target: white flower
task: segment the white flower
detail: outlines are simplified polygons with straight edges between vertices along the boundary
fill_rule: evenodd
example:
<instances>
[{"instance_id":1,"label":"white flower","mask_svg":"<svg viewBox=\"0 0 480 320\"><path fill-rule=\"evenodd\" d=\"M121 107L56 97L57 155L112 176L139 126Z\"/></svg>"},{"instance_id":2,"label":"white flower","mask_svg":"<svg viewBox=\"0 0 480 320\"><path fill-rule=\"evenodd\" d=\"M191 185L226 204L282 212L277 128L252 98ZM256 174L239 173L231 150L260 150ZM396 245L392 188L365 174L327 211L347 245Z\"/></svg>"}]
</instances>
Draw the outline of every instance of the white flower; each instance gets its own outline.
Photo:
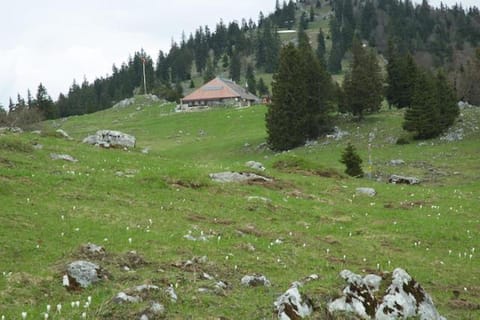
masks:
<instances>
[{"instance_id":1,"label":"white flower","mask_svg":"<svg viewBox=\"0 0 480 320\"><path fill-rule=\"evenodd\" d=\"M22 312L21 315L22 319L26 319L27 315L27 312Z\"/></svg>"},{"instance_id":2,"label":"white flower","mask_svg":"<svg viewBox=\"0 0 480 320\"><path fill-rule=\"evenodd\" d=\"M47 308L47 313L50 312L51 308L52 307L48 304L47 303L46 310Z\"/></svg>"},{"instance_id":3,"label":"white flower","mask_svg":"<svg viewBox=\"0 0 480 320\"><path fill-rule=\"evenodd\" d=\"M57 304L56 308L58 313L61 313L62 305L61 304Z\"/></svg>"}]
</instances>

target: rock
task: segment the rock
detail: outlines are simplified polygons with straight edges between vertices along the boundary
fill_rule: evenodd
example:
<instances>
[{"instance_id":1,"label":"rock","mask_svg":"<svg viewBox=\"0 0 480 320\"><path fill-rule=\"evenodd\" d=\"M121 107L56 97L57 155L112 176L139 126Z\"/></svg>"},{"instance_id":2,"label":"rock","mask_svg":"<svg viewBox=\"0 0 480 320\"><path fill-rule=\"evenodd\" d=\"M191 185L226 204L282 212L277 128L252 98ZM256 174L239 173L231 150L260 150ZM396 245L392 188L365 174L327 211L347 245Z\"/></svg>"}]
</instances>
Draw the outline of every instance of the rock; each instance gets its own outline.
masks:
<instances>
[{"instance_id":1,"label":"rock","mask_svg":"<svg viewBox=\"0 0 480 320\"><path fill-rule=\"evenodd\" d=\"M150 150L150 149L151 148L147 147L141 150L143 151L140 151L144 154L148 154Z\"/></svg>"},{"instance_id":2,"label":"rock","mask_svg":"<svg viewBox=\"0 0 480 320\"><path fill-rule=\"evenodd\" d=\"M343 312L352 313L356 316L362 319L389 320L413 318L423 320L445 320L445 318L441 317L435 308L431 298L415 280L402 269L398 268L392 273L391 283L384 294L379 296L379 291L382 279L380 276L371 274L363 277L348 270L344 270L339 274L348 283L343 292L343 296L333 301L328 304L328 310L331 314L337 312Z\"/></svg>"},{"instance_id":3,"label":"rock","mask_svg":"<svg viewBox=\"0 0 480 320\"><path fill-rule=\"evenodd\" d=\"M363 195L371 196L372 197L376 195L376 190L372 188L366 187L359 187L361 188L356 188L356 194Z\"/></svg>"},{"instance_id":4,"label":"rock","mask_svg":"<svg viewBox=\"0 0 480 320\"><path fill-rule=\"evenodd\" d=\"M377 303L374 295L375 289L368 285L366 281L359 275L347 270L343 270L339 275L347 282L347 286L343 289L343 296L328 304L328 309L331 314L338 311L350 313L353 313L363 319L371 319L375 314L376 307ZM373 279L369 279L370 284Z\"/></svg>"},{"instance_id":5,"label":"rock","mask_svg":"<svg viewBox=\"0 0 480 320\"><path fill-rule=\"evenodd\" d=\"M386 293L383 298L377 310L375 319L382 320L386 320L402 318L404 319L411 318L418 318L421 320L440 320L445 318L440 315L434 306L432 299L416 281L404 270L400 268L396 268L393 272L391 285L387 289Z\"/></svg>"},{"instance_id":6,"label":"rock","mask_svg":"<svg viewBox=\"0 0 480 320\"><path fill-rule=\"evenodd\" d=\"M86 143L107 148L114 147L124 147L131 148L135 147L136 141L135 137L118 131L108 130L99 130L93 135L86 137L83 141L83 143Z\"/></svg>"},{"instance_id":7,"label":"rock","mask_svg":"<svg viewBox=\"0 0 480 320\"><path fill-rule=\"evenodd\" d=\"M389 183L398 184L408 184L410 185L419 184L421 180L415 177L409 177L398 175L391 175L388 180Z\"/></svg>"},{"instance_id":8,"label":"rock","mask_svg":"<svg viewBox=\"0 0 480 320\"><path fill-rule=\"evenodd\" d=\"M18 127L0 127L0 134L3 134L8 132L13 133L23 133L23 129L22 129Z\"/></svg>"},{"instance_id":9,"label":"rock","mask_svg":"<svg viewBox=\"0 0 480 320\"><path fill-rule=\"evenodd\" d=\"M350 133L346 131L342 131L339 127L335 126L334 128L334 132L331 134L326 135L327 138L337 140L341 140L344 136L348 136L349 134Z\"/></svg>"},{"instance_id":10,"label":"rock","mask_svg":"<svg viewBox=\"0 0 480 320\"><path fill-rule=\"evenodd\" d=\"M73 140L68 134L68 133L61 129L56 129L58 130L54 131L63 137L68 140Z\"/></svg>"},{"instance_id":11,"label":"rock","mask_svg":"<svg viewBox=\"0 0 480 320\"><path fill-rule=\"evenodd\" d=\"M99 246L95 244L91 243L87 243L87 244L82 246L81 248L81 252L91 258L101 258L105 256L106 252L104 247L103 246Z\"/></svg>"},{"instance_id":12,"label":"rock","mask_svg":"<svg viewBox=\"0 0 480 320\"><path fill-rule=\"evenodd\" d=\"M263 275L245 275L241 280L241 284L247 286L253 287L262 286L268 287L272 285L271 284L269 280Z\"/></svg>"},{"instance_id":13,"label":"rock","mask_svg":"<svg viewBox=\"0 0 480 320\"><path fill-rule=\"evenodd\" d=\"M124 108L129 106L135 103L135 99L133 98L127 98L115 104L112 108L116 109L117 108Z\"/></svg>"},{"instance_id":14,"label":"rock","mask_svg":"<svg viewBox=\"0 0 480 320\"><path fill-rule=\"evenodd\" d=\"M161 304L157 302L152 302L152 304L150 308L150 311L154 314L161 314L165 312L165 307Z\"/></svg>"},{"instance_id":15,"label":"rock","mask_svg":"<svg viewBox=\"0 0 480 320\"><path fill-rule=\"evenodd\" d=\"M405 163L405 161L401 159L395 159L390 161L390 165L395 166L404 165Z\"/></svg>"},{"instance_id":16,"label":"rock","mask_svg":"<svg viewBox=\"0 0 480 320\"><path fill-rule=\"evenodd\" d=\"M170 298L173 303L177 302L178 298L178 297L172 285L171 285L165 289L165 292Z\"/></svg>"},{"instance_id":17,"label":"rock","mask_svg":"<svg viewBox=\"0 0 480 320\"><path fill-rule=\"evenodd\" d=\"M160 288L158 286L152 285L147 285L143 284L145 285L140 285L135 287L134 290L137 292L141 293L147 291L155 290L159 290Z\"/></svg>"},{"instance_id":18,"label":"rock","mask_svg":"<svg viewBox=\"0 0 480 320\"><path fill-rule=\"evenodd\" d=\"M142 301L141 297L137 296L132 296L127 294L123 292L121 292L117 294L113 300L113 302L118 303L116 304L133 303L137 303Z\"/></svg>"},{"instance_id":19,"label":"rock","mask_svg":"<svg viewBox=\"0 0 480 320\"><path fill-rule=\"evenodd\" d=\"M272 179L252 173L236 172L222 172L218 173L214 173L209 175L211 179L215 181L224 183L233 182L259 181L260 182L268 182L272 181Z\"/></svg>"},{"instance_id":20,"label":"rock","mask_svg":"<svg viewBox=\"0 0 480 320\"><path fill-rule=\"evenodd\" d=\"M253 169L261 171L265 171L265 168L262 163L254 161L249 161L245 163L246 166Z\"/></svg>"},{"instance_id":21,"label":"rock","mask_svg":"<svg viewBox=\"0 0 480 320\"><path fill-rule=\"evenodd\" d=\"M302 319L311 315L313 311L313 306L311 300L305 296L302 296L299 291L297 286L292 286L274 302L275 311L278 315L278 319L287 320L291 320Z\"/></svg>"},{"instance_id":22,"label":"rock","mask_svg":"<svg viewBox=\"0 0 480 320\"><path fill-rule=\"evenodd\" d=\"M456 128L450 127L446 133L442 136L441 135L440 140L450 142L460 141L464 139L465 133L463 128Z\"/></svg>"},{"instance_id":23,"label":"rock","mask_svg":"<svg viewBox=\"0 0 480 320\"><path fill-rule=\"evenodd\" d=\"M74 262L70 263L67 268L67 274L69 278L70 282L70 287L77 285L83 288L86 288L95 283L102 280L102 276L103 272L102 268L96 264L86 261L79 260Z\"/></svg>"},{"instance_id":24,"label":"rock","mask_svg":"<svg viewBox=\"0 0 480 320\"><path fill-rule=\"evenodd\" d=\"M272 202L272 200L268 198L259 196L248 196L247 199L248 202L261 201L261 202L270 203Z\"/></svg>"},{"instance_id":25,"label":"rock","mask_svg":"<svg viewBox=\"0 0 480 320\"><path fill-rule=\"evenodd\" d=\"M71 156L67 154L61 154L51 153L50 156L52 160L63 160L71 162L78 162L78 160Z\"/></svg>"}]
</instances>

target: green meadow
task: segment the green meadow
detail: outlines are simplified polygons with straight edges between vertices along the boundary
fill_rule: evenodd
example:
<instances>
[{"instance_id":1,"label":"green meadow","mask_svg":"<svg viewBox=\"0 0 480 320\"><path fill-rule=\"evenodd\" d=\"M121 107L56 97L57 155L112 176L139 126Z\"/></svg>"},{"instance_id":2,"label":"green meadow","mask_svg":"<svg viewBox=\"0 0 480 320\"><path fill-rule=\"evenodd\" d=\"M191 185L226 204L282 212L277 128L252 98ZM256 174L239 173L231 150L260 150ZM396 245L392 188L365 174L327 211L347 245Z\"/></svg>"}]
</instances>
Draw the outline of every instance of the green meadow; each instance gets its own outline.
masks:
<instances>
[{"instance_id":1,"label":"green meadow","mask_svg":"<svg viewBox=\"0 0 480 320\"><path fill-rule=\"evenodd\" d=\"M171 104L151 105L139 98L135 106L42 123L41 133L3 134L0 138L0 314L7 319L21 319L21 312L27 312L27 319L44 319L47 305L51 305L50 319L81 319L84 312L87 319L137 319L148 304L117 305L111 301L118 292L143 284L174 287L179 299L175 304L160 292L153 299L165 304L165 319L273 319L273 301L294 282L316 272L320 278L301 288L315 303L317 308L312 319L325 319L325 303L339 295L344 284L338 273L347 268L359 274L389 272L398 267L406 269L432 297L440 313L449 319L480 319L480 111L466 108L459 126L466 126L463 141L449 142L438 139L399 145L394 142L400 137L410 138L401 130L402 112L385 109L359 123L339 116L336 126L349 133L341 139L323 138L311 145L282 153L275 153L263 147L266 137L264 118L266 106L257 106L241 109L219 108L201 112L175 113ZM84 258L80 248L88 242L105 247L106 257L94 260L109 273L104 280L84 290L70 291L61 286L67 263ZM138 144L132 150L104 149L81 143L83 138L101 129L118 130L135 136ZM244 164L249 160L260 161L267 169L258 173L274 179L270 182L220 184L211 180L208 174L225 171L255 172ZM339 157L349 141L355 146L363 160L363 167L370 177L357 179L346 176ZM239 281L245 274L264 274L273 284L269 287L244 288ZM396 185L386 183L390 174L411 175L423 180L419 185ZM203 272L227 283L227 289L200 292L199 288L212 288L214 282L202 277ZM371 197L355 194L358 187L373 187L378 195ZM50 159L52 153L72 155L78 162ZM54 132L61 127L74 139L67 140ZM127 260L131 251L136 251L137 264ZM389 165L393 159L403 159L405 164L397 166ZM82 307L90 295L92 302L87 308ZM57 303L62 305L61 313L56 311ZM80 307L72 306L74 301L80 301Z\"/></svg>"}]
</instances>

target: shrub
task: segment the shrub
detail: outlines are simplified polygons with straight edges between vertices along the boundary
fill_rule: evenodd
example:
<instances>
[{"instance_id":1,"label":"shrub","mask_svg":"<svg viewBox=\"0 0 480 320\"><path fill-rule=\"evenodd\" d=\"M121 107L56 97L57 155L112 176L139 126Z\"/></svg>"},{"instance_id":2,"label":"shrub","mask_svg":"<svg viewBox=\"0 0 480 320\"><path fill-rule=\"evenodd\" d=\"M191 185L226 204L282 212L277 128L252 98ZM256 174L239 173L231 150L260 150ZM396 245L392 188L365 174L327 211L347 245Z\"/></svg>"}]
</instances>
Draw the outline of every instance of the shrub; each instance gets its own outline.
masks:
<instances>
[{"instance_id":1,"label":"shrub","mask_svg":"<svg viewBox=\"0 0 480 320\"><path fill-rule=\"evenodd\" d=\"M354 146L349 143L348 144L348 145L342 154L342 156L340 162L346 165L346 167L345 174L346 172L349 176L356 177L363 177L364 173L361 167L362 160L359 155L358 155Z\"/></svg>"}]
</instances>

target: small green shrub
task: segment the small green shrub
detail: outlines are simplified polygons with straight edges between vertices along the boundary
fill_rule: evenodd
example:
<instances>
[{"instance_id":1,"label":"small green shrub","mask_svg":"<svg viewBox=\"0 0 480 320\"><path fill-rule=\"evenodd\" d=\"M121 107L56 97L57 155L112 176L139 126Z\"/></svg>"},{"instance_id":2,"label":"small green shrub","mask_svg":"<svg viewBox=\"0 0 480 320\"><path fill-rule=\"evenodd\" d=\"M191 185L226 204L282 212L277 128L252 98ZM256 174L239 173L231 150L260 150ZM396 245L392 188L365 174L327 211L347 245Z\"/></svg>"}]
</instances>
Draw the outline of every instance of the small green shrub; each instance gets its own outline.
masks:
<instances>
[{"instance_id":1,"label":"small green shrub","mask_svg":"<svg viewBox=\"0 0 480 320\"><path fill-rule=\"evenodd\" d=\"M342 156L340 162L346 165L346 167L345 174L346 172L349 176L356 177L363 177L364 174L362 168L361 169L362 160L359 155L358 155L354 146L349 143L348 145L342 154Z\"/></svg>"}]
</instances>

